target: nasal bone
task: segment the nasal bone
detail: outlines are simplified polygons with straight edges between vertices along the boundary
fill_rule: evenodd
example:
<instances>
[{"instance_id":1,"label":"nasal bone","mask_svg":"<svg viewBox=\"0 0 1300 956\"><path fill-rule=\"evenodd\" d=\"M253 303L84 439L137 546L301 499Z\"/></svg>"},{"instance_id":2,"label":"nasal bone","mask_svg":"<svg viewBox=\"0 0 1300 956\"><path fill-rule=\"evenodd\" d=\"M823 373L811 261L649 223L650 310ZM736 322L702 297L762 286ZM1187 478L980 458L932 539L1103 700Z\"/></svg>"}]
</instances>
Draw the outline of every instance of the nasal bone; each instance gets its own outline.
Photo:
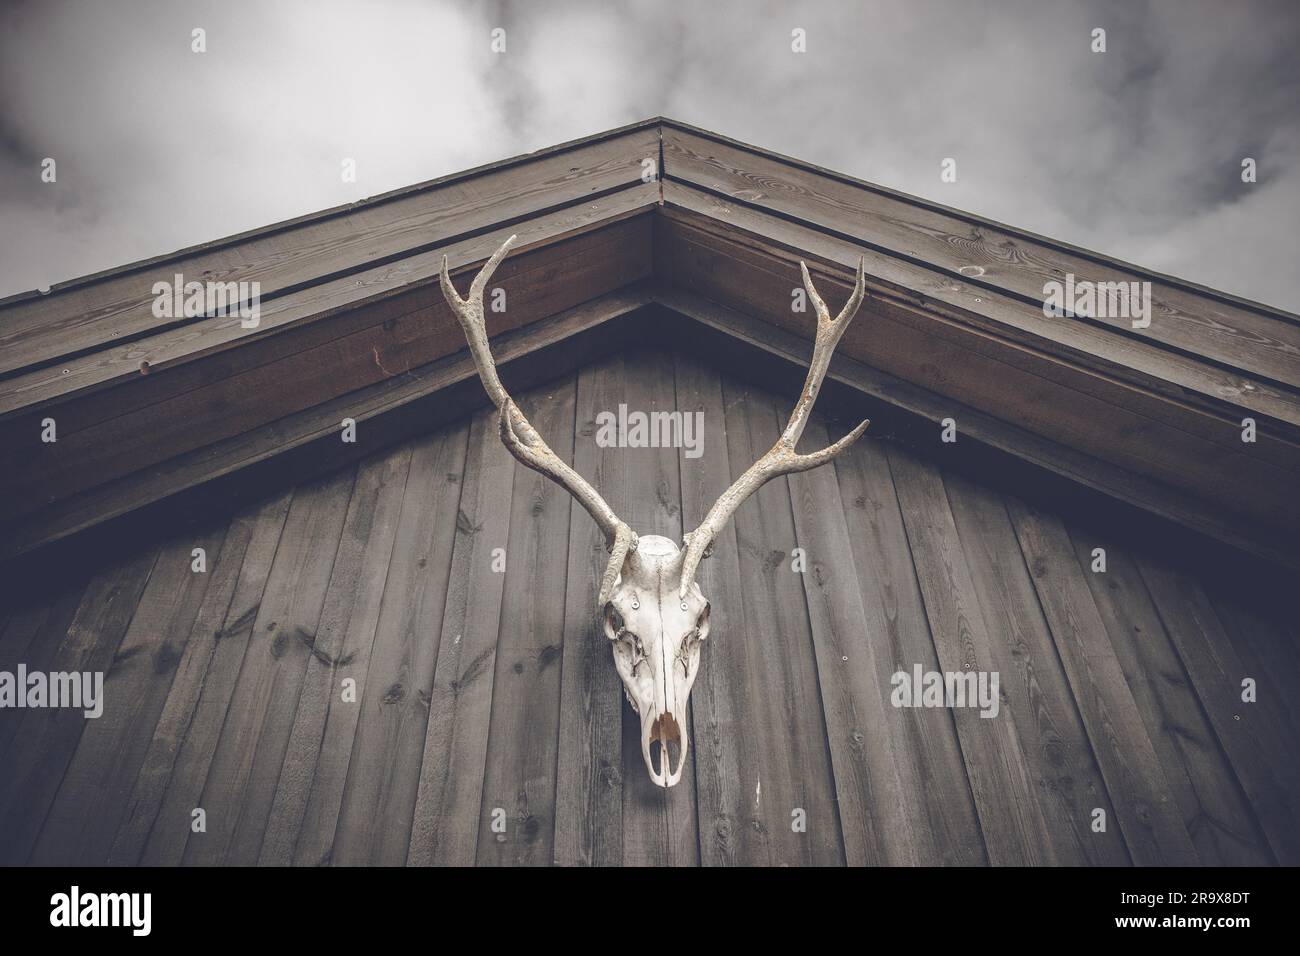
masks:
<instances>
[{"instance_id":1,"label":"nasal bone","mask_svg":"<svg viewBox=\"0 0 1300 956\"><path fill-rule=\"evenodd\" d=\"M664 712L654 719L646 739L646 760L651 778L657 785L665 788L673 786L680 780L685 764L687 746L682 736L680 726L672 713ZM655 742L660 744L659 768L657 771L650 754L650 745ZM676 746L676 766L672 761L673 752L669 744Z\"/></svg>"}]
</instances>

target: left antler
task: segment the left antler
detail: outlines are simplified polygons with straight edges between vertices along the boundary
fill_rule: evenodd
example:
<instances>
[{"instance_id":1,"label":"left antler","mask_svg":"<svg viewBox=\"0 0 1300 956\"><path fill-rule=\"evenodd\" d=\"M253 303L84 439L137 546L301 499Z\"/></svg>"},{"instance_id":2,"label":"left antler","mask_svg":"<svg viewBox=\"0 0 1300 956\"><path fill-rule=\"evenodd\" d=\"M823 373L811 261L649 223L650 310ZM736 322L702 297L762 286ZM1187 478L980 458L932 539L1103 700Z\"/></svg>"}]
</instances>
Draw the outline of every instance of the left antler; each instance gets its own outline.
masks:
<instances>
[{"instance_id":1,"label":"left antler","mask_svg":"<svg viewBox=\"0 0 1300 956\"><path fill-rule=\"evenodd\" d=\"M606 536L606 547L612 552L602 580L599 599L602 606L607 602L628 551L636 548L637 537L630 527L620 520L597 491L552 451L515 404L501 383L490 350L485 325L483 294L495 269L513 246L517 236L511 235L490 258L472 282L467 299L461 299L449 277L447 257L442 258L441 285L446 300L462 326L481 381L498 411L501 439L513 456L524 465L552 479L566 489L591 515Z\"/></svg>"},{"instance_id":2,"label":"left antler","mask_svg":"<svg viewBox=\"0 0 1300 956\"><path fill-rule=\"evenodd\" d=\"M817 397L835 348L861 304L865 290L864 260L860 259L855 286L849 299L835 320L830 319L828 308L815 289L805 264L800 263L803 282L816 313L818 322L813 355L803 390L784 431L774 446L761 457L722 494L699 526L683 538L686 547L679 595L684 598L692 582L699 562L710 554L715 537L745 500L770 479L783 475L805 471L830 461L856 440L870 423L866 420L833 445L810 454L800 454L795 451Z\"/></svg>"}]
</instances>

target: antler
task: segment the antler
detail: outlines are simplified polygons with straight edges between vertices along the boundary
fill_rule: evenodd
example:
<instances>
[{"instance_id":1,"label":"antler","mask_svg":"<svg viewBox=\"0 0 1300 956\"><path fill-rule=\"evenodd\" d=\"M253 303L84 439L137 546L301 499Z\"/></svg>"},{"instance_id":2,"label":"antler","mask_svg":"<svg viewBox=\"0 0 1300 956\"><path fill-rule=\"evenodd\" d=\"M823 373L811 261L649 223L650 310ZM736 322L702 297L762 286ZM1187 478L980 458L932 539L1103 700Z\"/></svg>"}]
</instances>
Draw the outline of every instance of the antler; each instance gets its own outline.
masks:
<instances>
[{"instance_id":1,"label":"antler","mask_svg":"<svg viewBox=\"0 0 1300 956\"><path fill-rule=\"evenodd\" d=\"M486 391L497 409L500 435L505 446L518 461L561 485L588 511L604 533L611 555L602 580L599 601L602 606L608 601L628 551L636 548L638 538L630 527L620 520L597 491L552 451L515 404L501 383L489 347L484 318L483 294L494 271L518 238L512 234L491 257L471 283L468 299L461 299L449 277L447 257L442 258L441 287L447 302L463 328L479 375Z\"/></svg>"},{"instance_id":2,"label":"antler","mask_svg":"<svg viewBox=\"0 0 1300 956\"><path fill-rule=\"evenodd\" d=\"M828 308L815 289L805 263L800 263L803 282L817 315L817 329L813 355L802 393L781 436L773 447L761 457L722 494L698 528L684 536L686 551L683 564L680 595L684 598L692 582L699 562L710 554L715 537L745 500L770 479L811 469L832 460L859 437L870 423L866 420L833 445L810 454L798 454L795 450L816 400L835 348L861 304L865 289L864 259L860 259L854 291L836 319L830 319Z\"/></svg>"}]
</instances>

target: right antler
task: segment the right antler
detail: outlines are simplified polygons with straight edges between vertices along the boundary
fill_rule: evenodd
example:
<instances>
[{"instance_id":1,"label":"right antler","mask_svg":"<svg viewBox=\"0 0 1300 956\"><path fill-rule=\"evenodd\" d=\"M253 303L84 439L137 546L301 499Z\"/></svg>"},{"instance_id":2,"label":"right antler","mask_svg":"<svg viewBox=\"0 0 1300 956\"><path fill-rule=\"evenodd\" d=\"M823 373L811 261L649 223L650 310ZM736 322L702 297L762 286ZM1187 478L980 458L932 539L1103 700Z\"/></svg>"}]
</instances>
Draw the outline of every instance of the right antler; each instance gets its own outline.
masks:
<instances>
[{"instance_id":1,"label":"right antler","mask_svg":"<svg viewBox=\"0 0 1300 956\"><path fill-rule=\"evenodd\" d=\"M783 475L805 471L830 461L858 438L870 423L866 420L833 445L810 454L799 454L795 450L816 400L835 348L861 304L865 290L864 260L860 259L855 286L849 299L835 320L830 319L828 308L815 289L805 264L800 263L803 282L816 313L818 322L813 355L803 390L784 431L774 446L761 457L724 492L697 529L685 535L686 550L679 594L684 598L692 582L699 562L710 554L715 537L743 502L768 480Z\"/></svg>"},{"instance_id":2,"label":"right antler","mask_svg":"<svg viewBox=\"0 0 1300 956\"><path fill-rule=\"evenodd\" d=\"M620 520L597 491L552 451L515 404L501 383L490 351L485 325L483 294L494 271L518 238L512 234L491 257L473 281L467 299L461 299L449 277L447 257L442 258L441 287L447 302L463 328L479 375L485 389L498 411L499 428L502 441L515 458L524 465L552 479L566 489L591 515L606 536L606 547L612 552L601 583L599 602L602 606L608 601L628 551L636 548L638 538L630 527Z\"/></svg>"}]
</instances>

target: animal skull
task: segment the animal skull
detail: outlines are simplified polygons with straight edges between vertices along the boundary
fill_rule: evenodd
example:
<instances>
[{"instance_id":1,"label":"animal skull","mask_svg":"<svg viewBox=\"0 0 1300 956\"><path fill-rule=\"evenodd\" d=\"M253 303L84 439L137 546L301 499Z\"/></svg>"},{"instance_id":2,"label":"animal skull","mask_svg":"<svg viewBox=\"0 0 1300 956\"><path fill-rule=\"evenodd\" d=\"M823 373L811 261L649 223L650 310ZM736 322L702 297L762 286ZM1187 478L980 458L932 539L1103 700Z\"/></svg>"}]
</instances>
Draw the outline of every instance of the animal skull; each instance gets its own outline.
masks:
<instances>
[{"instance_id":1,"label":"animal skull","mask_svg":"<svg viewBox=\"0 0 1300 956\"><path fill-rule=\"evenodd\" d=\"M484 320L483 295L491 275L515 242L513 234L493 255L473 281L467 298L460 298L450 278L444 255L440 282L446 300L462 326L481 381L497 409L501 440L518 461L561 484L590 513L605 534L610 556L599 590L598 609L627 698L640 716L642 756L654 784L668 788L680 781L688 756L687 701L699 668L701 646L709 633L709 603L694 578L699 562L710 554L714 540L738 507L766 481L779 476L805 471L831 460L860 436L869 423L864 421L832 446L804 455L795 450L825 377L833 351L863 299L865 288L864 263L860 260L853 294L833 321L802 262L802 278L818 322L813 354L804 388L780 439L726 490L696 529L685 535L682 545L658 535L637 535L617 517L597 491L549 448L502 387L489 346Z\"/></svg>"},{"instance_id":2,"label":"animal skull","mask_svg":"<svg viewBox=\"0 0 1300 956\"><path fill-rule=\"evenodd\" d=\"M659 535L640 536L636 550L629 552L610 598L603 606L603 624L626 695L640 717L642 755L654 783L667 787L678 783L689 750L689 736L685 729L687 701L699 667L701 645L709 633L709 604L694 581L684 597L679 593L684 554L676 543Z\"/></svg>"}]
</instances>

